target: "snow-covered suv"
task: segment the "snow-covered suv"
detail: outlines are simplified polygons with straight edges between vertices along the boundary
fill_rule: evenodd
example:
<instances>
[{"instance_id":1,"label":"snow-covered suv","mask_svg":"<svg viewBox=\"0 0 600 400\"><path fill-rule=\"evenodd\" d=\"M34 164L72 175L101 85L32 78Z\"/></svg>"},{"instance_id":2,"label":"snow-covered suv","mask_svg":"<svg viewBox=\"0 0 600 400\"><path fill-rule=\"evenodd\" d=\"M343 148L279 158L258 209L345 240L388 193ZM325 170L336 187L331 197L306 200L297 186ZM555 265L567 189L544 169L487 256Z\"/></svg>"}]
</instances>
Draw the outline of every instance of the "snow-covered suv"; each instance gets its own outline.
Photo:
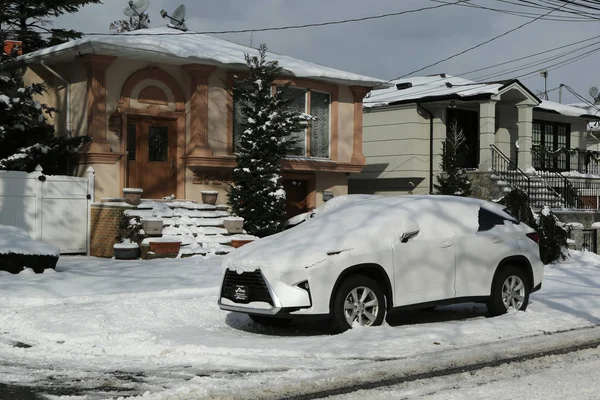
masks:
<instances>
[{"instance_id":1,"label":"snow-covered suv","mask_svg":"<svg viewBox=\"0 0 600 400\"><path fill-rule=\"evenodd\" d=\"M425 308L445 304L465 302L485 302L493 315L503 314L510 308L523 310L527 307L529 294L542 286L543 266L539 257L538 237L536 232L507 213L503 206L477 199L447 196L414 196L384 197L374 196L359 202L350 202L283 232L249 244L232 253L223 260L224 273L219 302L220 309L248 313L255 321L266 324L275 324L306 315L330 315L334 330L343 331L356 324L369 326L382 324L386 310L406 307Z\"/></svg>"}]
</instances>

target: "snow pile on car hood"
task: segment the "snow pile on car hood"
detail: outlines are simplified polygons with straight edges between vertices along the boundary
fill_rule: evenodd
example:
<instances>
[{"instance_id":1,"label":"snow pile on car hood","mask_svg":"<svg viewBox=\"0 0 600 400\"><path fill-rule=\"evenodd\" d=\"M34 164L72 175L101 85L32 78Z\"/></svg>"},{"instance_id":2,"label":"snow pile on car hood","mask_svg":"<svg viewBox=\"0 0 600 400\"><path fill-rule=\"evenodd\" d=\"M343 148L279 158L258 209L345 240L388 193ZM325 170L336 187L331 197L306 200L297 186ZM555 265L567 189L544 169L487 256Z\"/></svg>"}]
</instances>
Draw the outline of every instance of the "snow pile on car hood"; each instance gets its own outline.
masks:
<instances>
[{"instance_id":1,"label":"snow pile on car hood","mask_svg":"<svg viewBox=\"0 0 600 400\"><path fill-rule=\"evenodd\" d=\"M45 243L37 241L31 239L26 231L17 227L5 225L0 225L0 254L6 254L13 253L18 254L41 255L59 256L60 250L58 247Z\"/></svg>"},{"instance_id":2,"label":"snow pile on car hood","mask_svg":"<svg viewBox=\"0 0 600 400\"><path fill-rule=\"evenodd\" d=\"M246 245L227 256L223 262L223 267L240 272L259 269L280 272L301 267L308 268L327 259L333 253L373 252L391 248L391 244L407 233L419 232L417 239L445 238L463 234L474 234L478 227L478 216L477 212L482 200L445 196L400 196L376 198L370 201L352 202L340 205L333 211L321 214L318 218L310 219L298 226L283 232Z\"/></svg>"}]
</instances>

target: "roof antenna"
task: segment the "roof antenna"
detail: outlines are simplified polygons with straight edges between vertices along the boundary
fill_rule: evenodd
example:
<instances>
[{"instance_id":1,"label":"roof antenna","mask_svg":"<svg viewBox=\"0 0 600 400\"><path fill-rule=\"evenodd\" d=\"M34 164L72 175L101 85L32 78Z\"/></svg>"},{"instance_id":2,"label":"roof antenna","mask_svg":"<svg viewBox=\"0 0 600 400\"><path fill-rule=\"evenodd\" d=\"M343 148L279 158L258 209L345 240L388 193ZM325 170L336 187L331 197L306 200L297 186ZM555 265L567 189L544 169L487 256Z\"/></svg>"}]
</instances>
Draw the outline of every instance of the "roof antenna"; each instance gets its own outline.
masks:
<instances>
[{"instance_id":1,"label":"roof antenna","mask_svg":"<svg viewBox=\"0 0 600 400\"><path fill-rule=\"evenodd\" d=\"M544 91L541 97L543 98L541 99L549 100L548 93L547 85L548 71L546 70L542 70L544 71L540 71L540 77L541 75L544 79Z\"/></svg>"},{"instance_id":2,"label":"roof antenna","mask_svg":"<svg viewBox=\"0 0 600 400\"><path fill-rule=\"evenodd\" d=\"M142 29L142 14L148 9L150 0L139 0L135 2L132 0L130 0L127 7L123 11L126 16L130 18L136 16L138 17L138 25L137 30Z\"/></svg>"},{"instance_id":3,"label":"roof antenna","mask_svg":"<svg viewBox=\"0 0 600 400\"><path fill-rule=\"evenodd\" d=\"M184 31L188 30L185 24L185 15L186 11L185 6L181 3L175 10L171 16L163 9L159 12L162 18L169 18L170 22L168 26L177 29Z\"/></svg>"}]
</instances>

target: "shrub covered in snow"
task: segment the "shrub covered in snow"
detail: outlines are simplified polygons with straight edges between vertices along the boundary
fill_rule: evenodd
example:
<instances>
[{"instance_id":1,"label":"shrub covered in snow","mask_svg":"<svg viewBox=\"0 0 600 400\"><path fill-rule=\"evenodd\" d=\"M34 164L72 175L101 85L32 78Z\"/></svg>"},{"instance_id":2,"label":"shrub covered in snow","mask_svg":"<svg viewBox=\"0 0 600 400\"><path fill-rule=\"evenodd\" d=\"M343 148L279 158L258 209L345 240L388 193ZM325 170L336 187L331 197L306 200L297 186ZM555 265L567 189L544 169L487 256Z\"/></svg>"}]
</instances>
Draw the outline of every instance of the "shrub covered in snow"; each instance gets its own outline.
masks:
<instances>
[{"instance_id":1,"label":"shrub covered in snow","mask_svg":"<svg viewBox=\"0 0 600 400\"><path fill-rule=\"evenodd\" d=\"M14 274L18 273L27 268L33 269L35 272L40 273L46 269L55 268L60 252L59 248L52 245L31 239L25 230L17 227L4 225L0 225L0 270L8 271Z\"/></svg>"},{"instance_id":2,"label":"shrub covered in snow","mask_svg":"<svg viewBox=\"0 0 600 400\"><path fill-rule=\"evenodd\" d=\"M565 259L565 255L568 244L567 245L568 232L563 225L548 207L544 207L539 214L534 215L530 207L528 197L526 193L518 189L514 189L503 198L500 203L506 205L510 213L519 220L534 228L538 232L539 236L540 257L543 263L547 264Z\"/></svg>"},{"instance_id":3,"label":"shrub covered in snow","mask_svg":"<svg viewBox=\"0 0 600 400\"><path fill-rule=\"evenodd\" d=\"M540 259L546 264L557 261L564 260L568 247L567 238L568 240L568 231L549 208L546 205L537 216L537 226L536 228L540 236Z\"/></svg>"},{"instance_id":4,"label":"shrub covered in snow","mask_svg":"<svg viewBox=\"0 0 600 400\"><path fill-rule=\"evenodd\" d=\"M233 172L233 185L229 193L229 201L235 214L245 219L244 228L248 233L261 237L281 231L285 213L286 194L282 182L280 160L290 153L295 145L292 135L306 128L309 117L291 110L289 106L293 99L285 95L285 89L272 93L273 80L283 73L277 62L266 60L267 46L261 45L258 57L245 56L249 74L243 82L232 89L233 95L240 105L243 118L242 126L243 131L236 149L237 166Z\"/></svg>"}]
</instances>

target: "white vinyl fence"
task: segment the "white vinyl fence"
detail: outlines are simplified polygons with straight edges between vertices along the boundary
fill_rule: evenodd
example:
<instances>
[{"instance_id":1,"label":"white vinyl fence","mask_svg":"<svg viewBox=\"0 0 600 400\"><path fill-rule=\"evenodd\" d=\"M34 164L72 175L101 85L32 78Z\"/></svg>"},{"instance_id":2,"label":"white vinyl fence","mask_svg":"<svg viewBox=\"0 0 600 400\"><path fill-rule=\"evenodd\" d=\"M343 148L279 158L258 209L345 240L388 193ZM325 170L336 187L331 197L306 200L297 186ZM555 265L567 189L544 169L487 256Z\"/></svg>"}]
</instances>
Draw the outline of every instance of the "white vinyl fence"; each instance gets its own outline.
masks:
<instances>
[{"instance_id":1,"label":"white vinyl fence","mask_svg":"<svg viewBox=\"0 0 600 400\"><path fill-rule=\"evenodd\" d=\"M32 238L58 246L63 254L74 253L87 253L89 249L89 237L90 205L94 197L94 170L90 167L87 171L87 177L55 176L47 176L43 174L42 169L39 165L34 172L30 173L16 171L0 171L0 224L20 227L26 230Z\"/></svg>"}]
</instances>

